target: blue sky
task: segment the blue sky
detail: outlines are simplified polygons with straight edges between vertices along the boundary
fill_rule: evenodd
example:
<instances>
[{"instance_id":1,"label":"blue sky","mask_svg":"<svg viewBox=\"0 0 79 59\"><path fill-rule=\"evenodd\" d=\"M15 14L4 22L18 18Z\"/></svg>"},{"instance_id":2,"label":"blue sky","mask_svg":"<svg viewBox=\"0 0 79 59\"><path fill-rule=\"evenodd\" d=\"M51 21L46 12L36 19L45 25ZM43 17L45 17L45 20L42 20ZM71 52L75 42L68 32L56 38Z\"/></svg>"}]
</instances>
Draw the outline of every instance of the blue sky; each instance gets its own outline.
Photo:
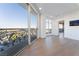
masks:
<instances>
[{"instance_id":1,"label":"blue sky","mask_svg":"<svg viewBox=\"0 0 79 59\"><path fill-rule=\"evenodd\" d=\"M22 7L20 5L13 3L15 4L10 3L8 4L4 3L6 4L1 3L3 4L0 3L0 28L27 28L27 10L26 10ZM36 27L36 22L35 18L37 17L32 16L32 23L31 27Z\"/></svg>"},{"instance_id":2,"label":"blue sky","mask_svg":"<svg viewBox=\"0 0 79 59\"><path fill-rule=\"evenodd\" d=\"M37 26L37 17L36 16L38 15L35 15L31 14L31 28L36 28Z\"/></svg>"}]
</instances>

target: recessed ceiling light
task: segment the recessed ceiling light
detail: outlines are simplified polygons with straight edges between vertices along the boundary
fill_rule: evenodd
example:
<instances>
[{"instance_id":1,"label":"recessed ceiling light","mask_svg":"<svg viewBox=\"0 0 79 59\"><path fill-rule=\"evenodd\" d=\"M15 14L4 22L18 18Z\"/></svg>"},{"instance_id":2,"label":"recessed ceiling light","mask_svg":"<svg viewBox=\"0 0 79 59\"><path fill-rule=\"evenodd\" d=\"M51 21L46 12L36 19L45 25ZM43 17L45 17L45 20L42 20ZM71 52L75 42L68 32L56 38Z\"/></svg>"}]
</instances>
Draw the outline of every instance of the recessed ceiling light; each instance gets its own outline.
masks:
<instances>
[{"instance_id":1,"label":"recessed ceiling light","mask_svg":"<svg viewBox=\"0 0 79 59\"><path fill-rule=\"evenodd\" d=\"M40 11L42 8L39 8Z\"/></svg>"}]
</instances>

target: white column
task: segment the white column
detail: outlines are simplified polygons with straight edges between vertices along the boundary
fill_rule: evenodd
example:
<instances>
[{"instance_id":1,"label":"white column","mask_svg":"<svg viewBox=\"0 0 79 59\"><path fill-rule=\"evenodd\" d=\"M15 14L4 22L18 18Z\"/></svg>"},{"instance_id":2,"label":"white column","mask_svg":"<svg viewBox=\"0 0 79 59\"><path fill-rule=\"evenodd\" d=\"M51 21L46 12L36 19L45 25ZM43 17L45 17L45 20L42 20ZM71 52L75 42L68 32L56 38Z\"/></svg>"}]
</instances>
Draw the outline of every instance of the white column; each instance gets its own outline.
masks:
<instances>
[{"instance_id":1,"label":"white column","mask_svg":"<svg viewBox=\"0 0 79 59\"><path fill-rule=\"evenodd\" d=\"M44 15L41 15L40 23L40 27L41 29L40 34L42 38L45 38L45 19Z\"/></svg>"},{"instance_id":2,"label":"white column","mask_svg":"<svg viewBox=\"0 0 79 59\"><path fill-rule=\"evenodd\" d=\"M37 21L37 38L41 37L40 36L40 15L38 14L37 18L38 16Z\"/></svg>"}]
</instances>

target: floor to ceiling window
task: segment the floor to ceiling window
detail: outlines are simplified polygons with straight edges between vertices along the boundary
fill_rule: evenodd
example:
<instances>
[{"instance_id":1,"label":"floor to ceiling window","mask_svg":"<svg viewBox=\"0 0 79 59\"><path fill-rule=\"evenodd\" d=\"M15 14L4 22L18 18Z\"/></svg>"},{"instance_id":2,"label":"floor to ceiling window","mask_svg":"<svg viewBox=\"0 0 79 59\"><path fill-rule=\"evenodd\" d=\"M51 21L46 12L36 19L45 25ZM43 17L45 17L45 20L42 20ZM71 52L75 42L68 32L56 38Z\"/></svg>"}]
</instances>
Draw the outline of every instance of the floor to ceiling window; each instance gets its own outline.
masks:
<instances>
[{"instance_id":1,"label":"floor to ceiling window","mask_svg":"<svg viewBox=\"0 0 79 59\"><path fill-rule=\"evenodd\" d=\"M31 6L31 13L30 11L31 15L31 23L30 26L31 24L30 28L30 32L31 42L37 38L37 14L33 8Z\"/></svg>"},{"instance_id":2,"label":"floor to ceiling window","mask_svg":"<svg viewBox=\"0 0 79 59\"><path fill-rule=\"evenodd\" d=\"M36 12L34 8L31 8L33 7L29 4L17 3L19 4L15 3L3 3L1 4L0 5L0 55L13 55L25 46L29 44L29 41L31 43L33 41L37 38L37 27L38 29L37 24L37 17L38 17Z\"/></svg>"},{"instance_id":3,"label":"floor to ceiling window","mask_svg":"<svg viewBox=\"0 0 79 59\"><path fill-rule=\"evenodd\" d=\"M52 32L52 20L50 19L46 19L45 22L46 27L45 25L46 33L47 34L53 33Z\"/></svg>"},{"instance_id":4,"label":"floor to ceiling window","mask_svg":"<svg viewBox=\"0 0 79 59\"><path fill-rule=\"evenodd\" d=\"M28 30L28 23L27 25L28 19L27 20L28 11L27 7L25 8L24 9L21 5L20 7L20 4L12 3L1 3L0 6L0 55L13 55L27 44L27 39L28 39L27 35L28 31L27 28Z\"/></svg>"},{"instance_id":5,"label":"floor to ceiling window","mask_svg":"<svg viewBox=\"0 0 79 59\"><path fill-rule=\"evenodd\" d=\"M46 33L47 35L49 31L49 24L48 19L45 20L45 23L46 27L45 25Z\"/></svg>"},{"instance_id":6,"label":"floor to ceiling window","mask_svg":"<svg viewBox=\"0 0 79 59\"><path fill-rule=\"evenodd\" d=\"M49 19L49 33L52 33L52 21L53 20Z\"/></svg>"}]
</instances>

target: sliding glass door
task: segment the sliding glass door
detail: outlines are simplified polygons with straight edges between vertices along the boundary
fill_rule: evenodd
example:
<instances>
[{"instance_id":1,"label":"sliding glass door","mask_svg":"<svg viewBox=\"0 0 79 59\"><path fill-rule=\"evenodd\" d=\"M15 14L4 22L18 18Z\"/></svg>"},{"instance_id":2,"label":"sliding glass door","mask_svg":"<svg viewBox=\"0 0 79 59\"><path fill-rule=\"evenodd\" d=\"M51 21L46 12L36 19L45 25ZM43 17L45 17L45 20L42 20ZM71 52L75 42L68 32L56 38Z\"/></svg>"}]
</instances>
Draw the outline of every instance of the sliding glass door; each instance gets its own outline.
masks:
<instances>
[{"instance_id":1,"label":"sliding glass door","mask_svg":"<svg viewBox=\"0 0 79 59\"><path fill-rule=\"evenodd\" d=\"M30 11L31 17L31 21L30 24L31 22L30 26L31 24L30 28L30 32L31 42L37 38L37 15L34 9L31 7L31 13Z\"/></svg>"},{"instance_id":2,"label":"sliding glass door","mask_svg":"<svg viewBox=\"0 0 79 59\"><path fill-rule=\"evenodd\" d=\"M3 3L5 4L0 4L0 55L13 55L25 46L33 42L37 37L37 14L34 8L29 4L24 4L20 3L22 4L18 3L20 4L12 3Z\"/></svg>"},{"instance_id":3,"label":"sliding glass door","mask_svg":"<svg viewBox=\"0 0 79 59\"><path fill-rule=\"evenodd\" d=\"M0 55L13 55L21 49L26 45L28 44L28 40L27 42L28 38L27 36L28 34L28 29L27 31L28 27L28 23L27 25L28 21L27 17L28 13L27 4L23 5L25 4L8 3L1 3L0 6ZM22 7L25 6L26 6L26 8Z\"/></svg>"}]
</instances>

